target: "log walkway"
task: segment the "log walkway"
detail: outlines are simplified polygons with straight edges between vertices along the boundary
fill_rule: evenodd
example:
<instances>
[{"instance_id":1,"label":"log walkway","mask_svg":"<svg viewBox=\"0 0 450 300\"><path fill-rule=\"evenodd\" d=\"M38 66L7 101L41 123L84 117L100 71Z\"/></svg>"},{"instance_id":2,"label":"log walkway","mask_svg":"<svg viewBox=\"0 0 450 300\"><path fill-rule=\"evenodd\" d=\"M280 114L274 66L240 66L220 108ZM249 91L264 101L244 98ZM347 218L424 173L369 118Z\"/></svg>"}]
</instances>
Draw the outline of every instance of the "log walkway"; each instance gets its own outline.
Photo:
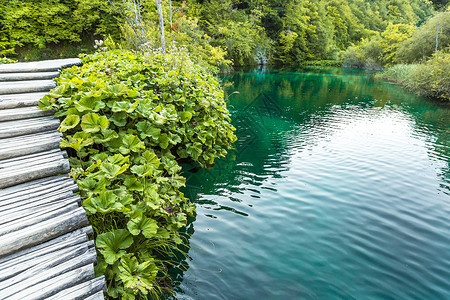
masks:
<instances>
[{"instance_id":1,"label":"log walkway","mask_svg":"<svg viewBox=\"0 0 450 300\"><path fill-rule=\"evenodd\" d=\"M105 280L103 276L95 279L94 270L96 255L94 243L88 239L88 235L93 233L84 210L81 206L79 196L74 195L78 187L68 175L70 169L66 152L60 150L59 143L62 136L57 130L60 121L53 116L53 112L43 111L36 107L40 98L56 85L52 78L59 77L59 69L80 63L80 59L64 59L58 60L0 65L0 299L104 299Z\"/></svg>"}]
</instances>

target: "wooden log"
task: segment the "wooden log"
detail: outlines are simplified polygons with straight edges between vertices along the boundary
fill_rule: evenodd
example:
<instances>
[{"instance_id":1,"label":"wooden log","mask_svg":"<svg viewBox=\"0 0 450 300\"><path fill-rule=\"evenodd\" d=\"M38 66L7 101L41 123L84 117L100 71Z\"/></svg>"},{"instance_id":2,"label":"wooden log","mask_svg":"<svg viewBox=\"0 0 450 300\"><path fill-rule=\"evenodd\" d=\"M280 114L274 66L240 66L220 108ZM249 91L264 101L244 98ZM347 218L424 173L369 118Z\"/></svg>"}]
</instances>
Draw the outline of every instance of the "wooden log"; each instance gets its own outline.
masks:
<instances>
[{"instance_id":1,"label":"wooden log","mask_svg":"<svg viewBox=\"0 0 450 300\"><path fill-rule=\"evenodd\" d=\"M43 152L54 149L60 148L61 137L58 133L54 132L49 133L47 132L44 134L40 133L6 139L0 140L0 160L2 160L31 154ZM28 138L21 138L26 137Z\"/></svg>"},{"instance_id":2,"label":"wooden log","mask_svg":"<svg viewBox=\"0 0 450 300\"><path fill-rule=\"evenodd\" d=\"M34 225L39 223L69 212L78 209L78 203L72 203L74 202L68 204L64 203L57 205L54 204L47 209L43 210L42 213L36 214L35 212L34 214L15 219L7 223L0 226L0 237L9 233L18 231L30 226ZM19 214L22 215L22 213Z\"/></svg>"},{"instance_id":3,"label":"wooden log","mask_svg":"<svg viewBox=\"0 0 450 300\"><path fill-rule=\"evenodd\" d=\"M25 289L29 287L67 272L94 262L96 257L95 251L88 249L87 246L82 244L72 248L70 251L60 252L58 256L50 256L45 260L38 263L33 261L29 262L28 267L18 274L0 282L0 290L2 290L5 296L9 296L15 293L19 290Z\"/></svg>"},{"instance_id":4,"label":"wooden log","mask_svg":"<svg viewBox=\"0 0 450 300\"><path fill-rule=\"evenodd\" d=\"M87 245L77 245L73 250L61 253L57 256L49 257L46 261L36 264L31 263L28 269L6 280L0 282L0 288L6 296L10 296L7 294L13 294L21 290L35 285L39 283L76 269L86 265L93 264L96 260L96 254L95 250L87 248Z\"/></svg>"},{"instance_id":5,"label":"wooden log","mask_svg":"<svg viewBox=\"0 0 450 300\"><path fill-rule=\"evenodd\" d=\"M62 291L55 295L47 298L47 300L52 300L69 299L80 300L88 298L86 297L94 296L105 289L106 289L105 277L101 276L93 279L89 281L81 283L75 286ZM102 296L103 298L103 293Z\"/></svg>"},{"instance_id":6,"label":"wooden log","mask_svg":"<svg viewBox=\"0 0 450 300\"><path fill-rule=\"evenodd\" d=\"M53 117L42 117L36 118L16 121L8 121L0 123L0 128L3 128L0 132L0 139L9 137L25 135L57 129L60 123L58 119Z\"/></svg>"},{"instance_id":7,"label":"wooden log","mask_svg":"<svg viewBox=\"0 0 450 300\"><path fill-rule=\"evenodd\" d=\"M89 240L87 243L88 247L90 248L94 248L95 247L95 243L94 240Z\"/></svg>"},{"instance_id":8,"label":"wooden log","mask_svg":"<svg viewBox=\"0 0 450 300\"><path fill-rule=\"evenodd\" d=\"M17 120L33 118L53 115L55 111L48 110L50 111L45 111L40 109L36 107L26 107L22 108L17 108L4 110L0 110L0 122L7 121L13 121Z\"/></svg>"},{"instance_id":9,"label":"wooden log","mask_svg":"<svg viewBox=\"0 0 450 300\"><path fill-rule=\"evenodd\" d=\"M36 207L47 203L51 204L55 201L69 198L73 197L73 193L70 187L59 189L52 190L47 193L43 193L43 191L38 194L28 198L18 197L18 201L15 201L12 199L8 201L1 201L0 212L0 216L5 215L10 210L14 211L15 208L23 209L27 207ZM0 223L1 225L1 218Z\"/></svg>"},{"instance_id":10,"label":"wooden log","mask_svg":"<svg viewBox=\"0 0 450 300\"><path fill-rule=\"evenodd\" d=\"M77 65L81 64L81 60L77 58L70 58L66 59L61 59L40 61L23 63L5 64L0 65L0 73L17 73L38 72L47 72L56 71L73 65Z\"/></svg>"},{"instance_id":11,"label":"wooden log","mask_svg":"<svg viewBox=\"0 0 450 300\"><path fill-rule=\"evenodd\" d=\"M6 211L1 218L0 228L4 226L8 226L8 224L14 222L19 221L23 218L24 219L28 219L37 217L50 211L54 209L54 207L60 208L69 205L76 204L78 208L78 203L71 199L62 199L54 202L57 203L51 203L46 205L42 204L38 206L32 206L27 208L23 210L14 211L9 214Z\"/></svg>"},{"instance_id":12,"label":"wooden log","mask_svg":"<svg viewBox=\"0 0 450 300\"><path fill-rule=\"evenodd\" d=\"M74 205L79 208L79 202L78 204L79 196L74 196L74 197L57 200L47 204L42 204L34 206L31 205L21 210L12 210L2 213L0 228L8 226L10 223L19 222L23 219L24 220L38 218L42 215L50 212L56 209L59 209L70 205Z\"/></svg>"},{"instance_id":13,"label":"wooden log","mask_svg":"<svg viewBox=\"0 0 450 300\"><path fill-rule=\"evenodd\" d=\"M30 93L14 94L0 95L0 110L5 109L19 108L22 107L37 106L40 99L48 93L46 92L40 92L36 93Z\"/></svg>"},{"instance_id":14,"label":"wooden log","mask_svg":"<svg viewBox=\"0 0 450 300\"><path fill-rule=\"evenodd\" d=\"M54 200L50 200L48 201L42 200L42 203L36 204L31 203L18 209L11 209L2 212L2 222L0 226L5 226L7 224L16 220L25 219L36 218L43 214L62 207L74 204L79 208L80 202L80 196L74 196L72 197L65 198Z\"/></svg>"},{"instance_id":15,"label":"wooden log","mask_svg":"<svg viewBox=\"0 0 450 300\"><path fill-rule=\"evenodd\" d=\"M2 266L0 274L0 287L4 288L8 286L8 279L15 280L16 276L21 276L28 270L37 266L45 266L49 267L55 260L68 255L71 256L77 256L87 251L88 247L86 242L82 241L77 243L77 244L65 246L39 255L34 255L30 257L20 257L20 260L16 259L14 264L10 264L7 266ZM82 239L81 235L78 239Z\"/></svg>"},{"instance_id":16,"label":"wooden log","mask_svg":"<svg viewBox=\"0 0 450 300\"><path fill-rule=\"evenodd\" d=\"M54 207L60 206L61 207L73 204L78 205L80 198L77 194L77 196L67 197L58 199L58 198L49 200L45 199L41 200L41 202L36 204L34 203L30 203L21 207L17 209L13 208L8 209L1 212L1 218L7 219L9 223L10 222L22 218L31 218L39 215L46 212L53 210L53 206ZM4 224L1 225L4 226Z\"/></svg>"},{"instance_id":17,"label":"wooden log","mask_svg":"<svg viewBox=\"0 0 450 300\"><path fill-rule=\"evenodd\" d=\"M67 184L66 186L60 185L58 185L49 189L49 194L56 195L66 193L71 197L74 195L73 192L74 188L72 184ZM15 203L18 203L22 205L22 203L33 203L34 201L38 201L44 198L46 193L43 191L39 191L39 192L35 194L29 195L18 196L18 201ZM15 204L14 199L8 198L6 200L2 201L0 199L0 211L3 211L2 206L5 205L9 205L14 202ZM0 219L0 223L1 225L4 221ZM72 192L71 194L69 193Z\"/></svg>"},{"instance_id":18,"label":"wooden log","mask_svg":"<svg viewBox=\"0 0 450 300\"><path fill-rule=\"evenodd\" d=\"M62 215L50 220L45 221L40 224L34 225L29 227L25 230L21 230L18 232L8 234L3 236L0 240L0 257L7 255L24 248L33 246L51 239L57 237L81 227L87 225L88 221L84 209L80 207L80 208L72 212Z\"/></svg>"},{"instance_id":19,"label":"wooden log","mask_svg":"<svg viewBox=\"0 0 450 300\"><path fill-rule=\"evenodd\" d=\"M25 205L23 204L33 203L40 200L51 196L63 194L68 195L70 198L73 194L73 184L68 183L64 185L60 184L55 186L49 186L47 194L45 190L40 190L36 192L31 194L19 195L15 198L10 197L6 199L2 200L0 198L0 212L8 208L9 205L18 206ZM0 225L2 221L0 218Z\"/></svg>"},{"instance_id":20,"label":"wooden log","mask_svg":"<svg viewBox=\"0 0 450 300\"><path fill-rule=\"evenodd\" d=\"M51 79L55 78L59 76L59 72L57 71L51 71L49 72L44 72L22 73L0 73L0 81L15 81L34 80L38 80Z\"/></svg>"},{"instance_id":21,"label":"wooden log","mask_svg":"<svg viewBox=\"0 0 450 300\"><path fill-rule=\"evenodd\" d=\"M62 133L51 130L52 131L48 131L36 133L28 135L25 135L7 138L3 138L1 143L0 145L0 149L3 149L8 148L14 146L20 146L20 143L27 142L37 142L42 139L51 138L62 138Z\"/></svg>"},{"instance_id":22,"label":"wooden log","mask_svg":"<svg viewBox=\"0 0 450 300\"><path fill-rule=\"evenodd\" d=\"M84 299L87 300L104 300L104 295L103 291L100 291L93 295L86 298Z\"/></svg>"},{"instance_id":23,"label":"wooden log","mask_svg":"<svg viewBox=\"0 0 450 300\"><path fill-rule=\"evenodd\" d=\"M50 91L52 89L56 87L56 82L52 80L33 80L31 81L18 81L4 82L0 82L0 95L5 94L25 93L38 92Z\"/></svg>"},{"instance_id":24,"label":"wooden log","mask_svg":"<svg viewBox=\"0 0 450 300\"><path fill-rule=\"evenodd\" d=\"M56 294L61 291L74 286L82 282L90 280L95 277L94 273L93 264L89 265L86 265L37 284L25 289L20 290L16 293L10 296L2 297L3 291L0 291L0 297L3 299L24 299L31 300L44 299ZM44 276L46 274L41 274Z\"/></svg>"},{"instance_id":25,"label":"wooden log","mask_svg":"<svg viewBox=\"0 0 450 300\"><path fill-rule=\"evenodd\" d=\"M31 166L27 169L22 169L18 170L13 173L0 173L0 189L3 188L23 183L29 181L58 174L65 173L69 172L70 168L69 162L64 159L58 160L60 161L49 162L44 165Z\"/></svg>"},{"instance_id":26,"label":"wooden log","mask_svg":"<svg viewBox=\"0 0 450 300\"><path fill-rule=\"evenodd\" d=\"M45 253L57 251L59 249L75 245L79 243L83 243L87 241L87 235L91 235L93 232L92 226L88 226L73 231L48 241L29 248L24 249L13 253L9 255L4 257L0 257L0 270L7 268L16 264L21 261L25 261L34 257L38 257L44 255Z\"/></svg>"},{"instance_id":27,"label":"wooden log","mask_svg":"<svg viewBox=\"0 0 450 300\"><path fill-rule=\"evenodd\" d=\"M43 190L52 189L54 188L57 189L66 185L75 188L74 180L66 174L63 175L48 177L32 181L22 184L0 190L0 201L6 201L9 199L19 197L29 197Z\"/></svg>"},{"instance_id":28,"label":"wooden log","mask_svg":"<svg viewBox=\"0 0 450 300\"><path fill-rule=\"evenodd\" d=\"M48 151L32 154L20 157L7 159L4 160L0 160L0 168L4 170L8 168L15 168L13 169L22 168L26 168L30 166L38 164L42 164L43 162L52 161L58 160L63 158L62 153L59 149L53 149Z\"/></svg>"}]
</instances>

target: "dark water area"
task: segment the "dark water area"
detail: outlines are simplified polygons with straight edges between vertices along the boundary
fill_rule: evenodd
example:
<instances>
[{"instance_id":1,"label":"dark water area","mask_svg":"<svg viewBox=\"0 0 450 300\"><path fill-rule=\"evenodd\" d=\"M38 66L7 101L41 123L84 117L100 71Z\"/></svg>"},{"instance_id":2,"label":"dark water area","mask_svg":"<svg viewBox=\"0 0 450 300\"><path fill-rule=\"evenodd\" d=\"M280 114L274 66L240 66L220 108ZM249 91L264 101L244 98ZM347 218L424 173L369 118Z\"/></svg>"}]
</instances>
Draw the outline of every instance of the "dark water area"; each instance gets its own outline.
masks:
<instances>
[{"instance_id":1,"label":"dark water area","mask_svg":"<svg viewBox=\"0 0 450 300\"><path fill-rule=\"evenodd\" d=\"M450 106L418 97L400 87L372 79L371 73L339 69L302 69L293 71L259 70L242 71L222 78L228 85L229 106L238 139L233 150L211 170L183 171L188 180L185 194L196 203L197 215L188 228L191 260L187 262L187 270L178 274L178 299L450 299Z\"/></svg>"}]
</instances>

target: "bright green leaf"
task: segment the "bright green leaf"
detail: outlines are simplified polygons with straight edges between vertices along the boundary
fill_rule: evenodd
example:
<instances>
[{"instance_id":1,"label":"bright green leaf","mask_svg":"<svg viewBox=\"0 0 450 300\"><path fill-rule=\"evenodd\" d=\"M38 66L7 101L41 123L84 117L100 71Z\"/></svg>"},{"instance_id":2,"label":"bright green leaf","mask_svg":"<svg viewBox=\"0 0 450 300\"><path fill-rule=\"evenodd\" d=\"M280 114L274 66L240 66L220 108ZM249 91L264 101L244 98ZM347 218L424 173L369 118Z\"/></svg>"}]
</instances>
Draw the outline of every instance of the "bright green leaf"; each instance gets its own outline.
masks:
<instances>
[{"instance_id":1,"label":"bright green leaf","mask_svg":"<svg viewBox=\"0 0 450 300\"><path fill-rule=\"evenodd\" d=\"M154 219L147 218L141 215L136 218L131 219L127 224L127 227L129 231L132 235L137 235L141 233L147 238L152 238L156 234L158 227L157 223Z\"/></svg>"},{"instance_id":2,"label":"bright green leaf","mask_svg":"<svg viewBox=\"0 0 450 300\"><path fill-rule=\"evenodd\" d=\"M126 288L134 290L138 290L144 294L153 289L153 281L155 280L158 270L155 265L152 261L147 261L139 264L136 258L130 254L129 255L123 256L120 261L119 268L120 272L118 274L123 283Z\"/></svg>"},{"instance_id":3,"label":"bright green leaf","mask_svg":"<svg viewBox=\"0 0 450 300\"><path fill-rule=\"evenodd\" d=\"M105 130L109 127L109 122L106 116L101 116L101 117L95 113L90 113L86 114L82 117L81 126L84 131L88 133L93 133L97 132L101 130Z\"/></svg>"},{"instance_id":4,"label":"bright green leaf","mask_svg":"<svg viewBox=\"0 0 450 300\"><path fill-rule=\"evenodd\" d=\"M79 124L80 120L80 117L77 115L68 115L61 123L57 131L64 132L75 127Z\"/></svg>"},{"instance_id":5,"label":"bright green leaf","mask_svg":"<svg viewBox=\"0 0 450 300\"><path fill-rule=\"evenodd\" d=\"M125 250L131 246L133 242L133 238L127 230L123 229L120 229L98 235L96 241L96 245L97 249L101 252L105 259L106 263L111 264L111 265L121 257L126 254Z\"/></svg>"}]
</instances>

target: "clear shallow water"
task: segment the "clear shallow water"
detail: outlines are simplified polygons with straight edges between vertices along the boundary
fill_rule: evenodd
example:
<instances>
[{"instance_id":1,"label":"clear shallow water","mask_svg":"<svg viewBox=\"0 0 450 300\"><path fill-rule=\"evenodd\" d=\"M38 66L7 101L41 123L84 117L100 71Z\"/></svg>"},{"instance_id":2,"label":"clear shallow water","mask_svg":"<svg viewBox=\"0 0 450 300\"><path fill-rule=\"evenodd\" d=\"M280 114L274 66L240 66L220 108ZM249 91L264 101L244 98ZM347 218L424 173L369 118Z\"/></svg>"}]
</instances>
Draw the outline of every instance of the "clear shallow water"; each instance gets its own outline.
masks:
<instances>
[{"instance_id":1,"label":"clear shallow water","mask_svg":"<svg viewBox=\"0 0 450 300\"><path fill-rule=\"evenodd\" d=\"M187 184L186 195L196 202L197 216L186 230L191 234L188 270L178 274L179 287L177 297L181 299L450 299L450 106L421 99L399 87L372 80L370 74L336 69L319 70L242 72L223 78L231 83L229 100L238 139L235 150L212 170L203 170L193 173L186 168Z\"/></svg>"}]
</instances>

